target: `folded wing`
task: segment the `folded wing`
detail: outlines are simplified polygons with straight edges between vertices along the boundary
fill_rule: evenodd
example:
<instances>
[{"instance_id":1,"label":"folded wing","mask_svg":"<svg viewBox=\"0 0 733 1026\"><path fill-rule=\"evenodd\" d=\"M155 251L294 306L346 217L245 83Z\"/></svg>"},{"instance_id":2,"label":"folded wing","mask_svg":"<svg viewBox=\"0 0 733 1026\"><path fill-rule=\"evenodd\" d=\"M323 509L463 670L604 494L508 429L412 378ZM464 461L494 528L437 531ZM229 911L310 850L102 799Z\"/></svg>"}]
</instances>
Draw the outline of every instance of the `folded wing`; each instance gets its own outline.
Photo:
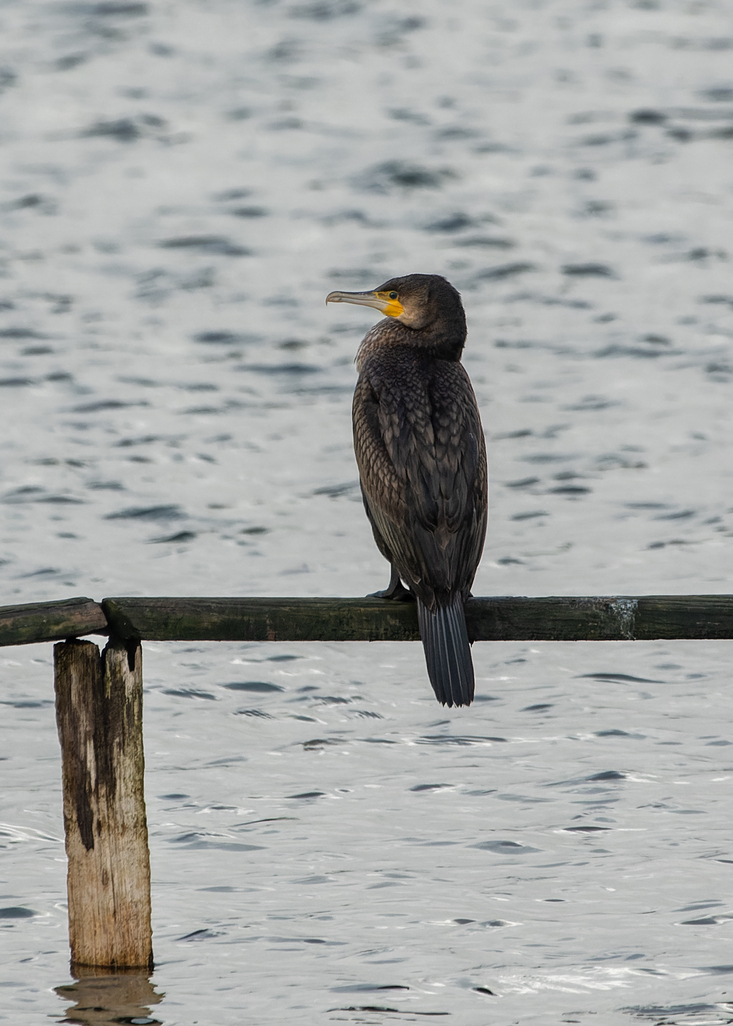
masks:
<instances>
[{"instance_id":1,"label":"folded wing","mask_svg":"<svg viewBox=\"0 0 733 1026\"><path fill-rule=\"evenodd\" d=\"M380 550L429 609L451 592L467 597L483 548L487 515L487 477L485 447L475 397L468 377L460 362L438 360L423 361L407 356L398 368L369 361L363 368L354 397L354 443L366 509Z\"/></svg>"}]
</instances>

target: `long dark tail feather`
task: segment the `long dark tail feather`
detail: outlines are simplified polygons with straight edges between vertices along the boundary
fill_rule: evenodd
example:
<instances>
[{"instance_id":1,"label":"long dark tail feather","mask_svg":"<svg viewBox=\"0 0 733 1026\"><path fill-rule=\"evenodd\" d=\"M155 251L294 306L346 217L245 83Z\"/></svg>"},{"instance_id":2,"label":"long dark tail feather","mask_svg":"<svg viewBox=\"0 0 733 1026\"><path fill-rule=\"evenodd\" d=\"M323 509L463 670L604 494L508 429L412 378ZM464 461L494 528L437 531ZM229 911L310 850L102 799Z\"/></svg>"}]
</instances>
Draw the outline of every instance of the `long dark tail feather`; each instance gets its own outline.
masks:
<instances>
[{"instance_id":1,"label":"long dark tail feather","mask_svg":"<svg viewBox=\"0 0 733 1026\"><path fill-rule=\"evenodd\" d=\"M474 696L474 673L462 599L459 594L451 597L448 605L437 605L435 610L431 611L418 599L417 604L419 626L425 654L429 678L438 701L450 707L470 705Z\"/></svg>"}]
</instances>

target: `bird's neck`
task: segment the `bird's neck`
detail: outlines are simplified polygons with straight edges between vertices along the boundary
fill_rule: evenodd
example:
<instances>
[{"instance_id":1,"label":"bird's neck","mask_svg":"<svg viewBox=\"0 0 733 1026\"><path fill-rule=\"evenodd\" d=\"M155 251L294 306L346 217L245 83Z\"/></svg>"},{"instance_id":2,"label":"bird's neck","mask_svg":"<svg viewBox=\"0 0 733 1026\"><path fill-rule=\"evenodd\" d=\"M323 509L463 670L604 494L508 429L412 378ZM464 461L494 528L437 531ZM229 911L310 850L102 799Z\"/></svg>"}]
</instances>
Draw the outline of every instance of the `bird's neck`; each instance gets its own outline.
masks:
<instances>
[{"instance_id":1,"label":"bird's neck","mask_svg":"<svg viewBox=\"0 0 733 1026\"><path fill-rule=\"evenodd\" d=\"M356 361L359 372L367 358L381 350L392 350L403 347L412 350L423 358L436 359L459 362L465 344L466 334L465 322L461 325L437 324L417 330L412 329L391 318L385 318L373 327L364 338L357 353Z\"/></svg>"}]
</instances>

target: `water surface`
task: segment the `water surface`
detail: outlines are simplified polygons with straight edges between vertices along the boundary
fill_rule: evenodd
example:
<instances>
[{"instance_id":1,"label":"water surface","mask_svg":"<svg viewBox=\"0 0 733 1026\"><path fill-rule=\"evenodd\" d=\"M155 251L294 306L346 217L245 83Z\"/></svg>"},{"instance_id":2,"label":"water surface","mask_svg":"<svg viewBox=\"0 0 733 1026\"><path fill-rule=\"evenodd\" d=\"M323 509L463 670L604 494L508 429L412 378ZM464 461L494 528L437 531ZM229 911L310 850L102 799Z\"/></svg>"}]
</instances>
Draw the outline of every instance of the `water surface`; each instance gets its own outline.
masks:
<instances>
[{"instance_id":1,"label":"water surface","mask_svg":"<svg viewBox=\"0 0 733 1026\"><path fill-rule=\"evenodd\" d=\"M733 37L728 6L714 2L501 3L323 0L313 3L9 3L0 6L0 397L4 438L0 483L0 575L3 604L77 595L359 595L387 584L360 502L349 428L354 356L370 312L322 305L328 290L366 288L408 271L442 272L462 291L470 323L465 359L481 405L492 469L491 522L476 594L727 593L733 572L731 474ZM478 699L471 709L449 713L433 702L419 645L145 645L145 735L153 881L156 975L122 989L68 977L63 840L50 645L0 652L3 987L0 1016L8 1022L145 1020L174 1023L423 1022L719 1024L733 1021L730 888L731 650L727 643L475 645ZM86 1020L80 1007L116 1008Z\"/></svg>"}]
</instances>

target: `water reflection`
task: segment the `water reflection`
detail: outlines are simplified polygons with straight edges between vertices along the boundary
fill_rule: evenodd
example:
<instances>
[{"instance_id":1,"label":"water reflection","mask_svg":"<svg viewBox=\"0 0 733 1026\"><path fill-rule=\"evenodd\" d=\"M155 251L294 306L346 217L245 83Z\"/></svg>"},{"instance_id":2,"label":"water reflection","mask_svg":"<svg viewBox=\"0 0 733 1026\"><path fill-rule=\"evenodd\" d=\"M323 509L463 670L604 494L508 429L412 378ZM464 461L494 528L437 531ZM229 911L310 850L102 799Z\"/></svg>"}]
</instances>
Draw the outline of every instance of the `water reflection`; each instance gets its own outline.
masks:
<instances>
[{"instance_id":1,"label":"water reflection","mask_svg":"<svg viewBox=\"0 0 733 1026\"><path fill-rule=\"evenodd\" d=\"M108 971L98 967L76 967L72 970L77 979L74 983L57 987L55 991L62 1000L74 1002L67 1008L65 1017L60 1022L82 1026L101 1026L124 1023L145 1026L161 1026L161 1020L151 1016L150 1006L160 1003L165 995L156 992L147 973L136 970L124 970Z\"/></svg>"}]
</instances>

